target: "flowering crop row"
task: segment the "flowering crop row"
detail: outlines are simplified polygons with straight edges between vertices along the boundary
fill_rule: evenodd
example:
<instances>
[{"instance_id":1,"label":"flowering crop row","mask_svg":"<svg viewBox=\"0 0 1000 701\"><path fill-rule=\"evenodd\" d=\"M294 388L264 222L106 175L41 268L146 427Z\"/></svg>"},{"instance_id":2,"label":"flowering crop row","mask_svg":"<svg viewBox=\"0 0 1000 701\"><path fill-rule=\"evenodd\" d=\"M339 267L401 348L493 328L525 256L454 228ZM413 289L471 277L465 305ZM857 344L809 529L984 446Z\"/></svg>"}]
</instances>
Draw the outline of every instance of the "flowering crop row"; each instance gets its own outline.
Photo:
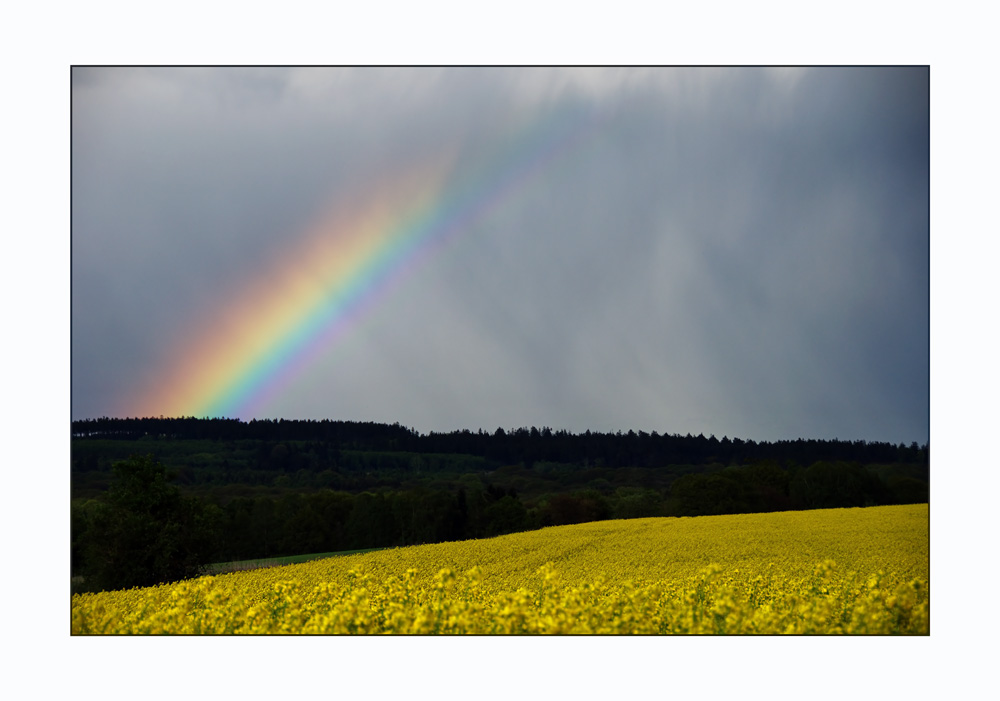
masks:
<instances>
[{"instance_id":1,"label":"flowering crop row","mask_svg":"<svg viewBox=\"0 0 1000 701\"><path fill-rule=\"evenodd\" d=\"M487 539L401 548L262 570L221 575L143 589L76 595L71 600L73 634L384 633L490 633L825 633L926 634L928 630L928 505L883 507L686 518L654 518L579 524Z\"/></svg>"}]
</instances>

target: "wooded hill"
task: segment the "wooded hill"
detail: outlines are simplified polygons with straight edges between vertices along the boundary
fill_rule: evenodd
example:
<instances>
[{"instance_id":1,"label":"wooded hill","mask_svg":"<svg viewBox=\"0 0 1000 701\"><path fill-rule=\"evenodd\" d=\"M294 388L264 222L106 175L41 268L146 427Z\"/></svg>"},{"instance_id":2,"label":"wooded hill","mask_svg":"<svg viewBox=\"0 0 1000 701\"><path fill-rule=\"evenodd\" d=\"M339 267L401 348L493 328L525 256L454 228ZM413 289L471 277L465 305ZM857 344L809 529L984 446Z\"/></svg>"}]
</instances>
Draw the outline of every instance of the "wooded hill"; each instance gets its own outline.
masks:
<instances>
[{"instance_id":1,"label":"wooded hill","mask_svg":"<svg viewBox=\"0 0 1000 701\"><path fill-rule=\"evenodd\" d=\"M197 561L207 562L458 540L586 521L647 516L680 516L926 502L928 498L928 446L837 440L800 440L771 442L637 431L576 434L542 427L421 434L407 427L368 422L161 418L97 419L72 422L73 570L83 572L100 556L98 514L109 505L109 489L124 478L112 468L139 456L150 456L145 468L162 467L162 477L184 499L185 531L199 531Z\"/></svg>"}]
</instances>

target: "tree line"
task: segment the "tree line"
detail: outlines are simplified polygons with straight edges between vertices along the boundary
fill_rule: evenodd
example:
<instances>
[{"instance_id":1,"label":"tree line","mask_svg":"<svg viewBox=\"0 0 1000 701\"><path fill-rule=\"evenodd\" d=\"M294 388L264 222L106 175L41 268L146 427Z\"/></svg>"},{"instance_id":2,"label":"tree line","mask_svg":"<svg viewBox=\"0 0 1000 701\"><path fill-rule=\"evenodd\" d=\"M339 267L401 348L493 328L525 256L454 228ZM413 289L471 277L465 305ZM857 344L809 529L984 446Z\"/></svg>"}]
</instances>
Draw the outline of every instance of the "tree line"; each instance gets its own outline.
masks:
<instances>
[{"instance_id":1,"label":"tree line","mask_svg":"<svg viewBox=\"0 0 1000 701\"><path fill-rule=\"evenodd\" d=\"M523 463L529 466L538 461L617 467L624 466L654 467L671 464L745 464L766 459L807 465L819 461L871 463L927 463L928 445L864 441L801 439L767 442L725 437L680 435L640 431L575 433L543 427L497 428L492 431L462 429L448 433L421 434L402 425L367 422L268 419L247 421L223 418L103 418L72 421L73 437L136 440L147 437L192 440L233 441L315 441L351 450L473 455L505 464Z\"/></svg>"}]
</instances>

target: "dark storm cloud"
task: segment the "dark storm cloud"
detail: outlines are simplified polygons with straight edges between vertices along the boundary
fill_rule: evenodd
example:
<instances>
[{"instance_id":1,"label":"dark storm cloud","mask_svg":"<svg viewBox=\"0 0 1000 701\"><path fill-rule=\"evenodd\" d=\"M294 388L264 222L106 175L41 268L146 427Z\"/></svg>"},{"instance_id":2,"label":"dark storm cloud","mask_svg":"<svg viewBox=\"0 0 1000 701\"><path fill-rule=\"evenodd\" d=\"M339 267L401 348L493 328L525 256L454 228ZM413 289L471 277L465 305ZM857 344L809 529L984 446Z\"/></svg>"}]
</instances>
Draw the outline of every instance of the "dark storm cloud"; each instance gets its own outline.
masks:
<instances>
[{"instance_id":1,"label":"dark storm cloud","mask_svg":"<svg viewBox=\"0 0 1000 701\"><path fill-rule=\"evenodd\" d=\"M637 428L758 438L828 437L926 441L928 396L927 72L919 69L477 70L76 70L73 77L73 416L113 413L115 397L162 365L167 344L203 308L259 272L302 231L321 203L332 194L447 148L458 148L459 165L490 150L500 135L540 111L565 107L600 114L600 127L483 217L403 284L319 369L303 381L324 389L274 406L276 414L399 421L420 430L535 425L576 430Z\"/></svg>"},{"instance_id":2,"label":"dark storm cloud","mask_svg":"<svg viewBox=\"0 0 1000 701\"><path fill-rule=\"evenodd\" d=\"M865 82L858 105L847 81L824 94L822 73L800 79L801 97L776 113L761 109L760 101L775 97L763 76L732 76L713 87L705 103L673 108L670 94L620 104L621 120L610 125L606 143L595 146L592 167L565 185L567 192L532 211L532 220L508 227L523 232L541 220L549 242L528 241L502 264L467 273L480 281L479 295L463 298L489 313L494 327L522 351L528 386L545 389L542 396L585 399L574 408L590 425L616 423L615 415L668 417L663 424L744 435L870 435L872 415L880 415L894 436L906 436L908 426L925 425L927 388L926 139L901 139L898 134L919 134L926 118L927 93L903 94L904 106L870 107L879 94L898 94L891 72ZM512 279L510 273L533 256L538 274ZM567 202L574 212L554 212ZM482 259L496 261L496 250Z\"/></svg>"}]
</instances>

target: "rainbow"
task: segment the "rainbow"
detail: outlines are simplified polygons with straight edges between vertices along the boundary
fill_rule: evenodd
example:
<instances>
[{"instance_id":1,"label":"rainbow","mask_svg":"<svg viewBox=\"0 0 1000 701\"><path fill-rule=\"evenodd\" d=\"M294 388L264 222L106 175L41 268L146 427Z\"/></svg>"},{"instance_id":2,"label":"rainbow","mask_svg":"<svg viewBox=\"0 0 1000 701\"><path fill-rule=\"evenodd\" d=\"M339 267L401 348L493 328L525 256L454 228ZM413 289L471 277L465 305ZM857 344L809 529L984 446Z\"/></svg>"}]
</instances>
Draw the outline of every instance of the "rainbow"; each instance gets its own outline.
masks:
<instances>
[{"instance_id":1,"label":"rainbow","mask_svg":"<svg viewBox=\"0 0 1000 701\"><path fill-rule=\"evenodd\" d=\"M173 364L156 373L154 381L121 412L130 416L178 416L256 418L291 382L324 355L421 263L528 183L532 177L594 130L593 116L563 110L513 133L471 170L457 170L454 155L444 154L397 173L347 201L340 201L303 234L292 251L270 265L256 283L237 291L230 301L217 304L187 332L170 354Z\"/></svg>"}]
</instances>

